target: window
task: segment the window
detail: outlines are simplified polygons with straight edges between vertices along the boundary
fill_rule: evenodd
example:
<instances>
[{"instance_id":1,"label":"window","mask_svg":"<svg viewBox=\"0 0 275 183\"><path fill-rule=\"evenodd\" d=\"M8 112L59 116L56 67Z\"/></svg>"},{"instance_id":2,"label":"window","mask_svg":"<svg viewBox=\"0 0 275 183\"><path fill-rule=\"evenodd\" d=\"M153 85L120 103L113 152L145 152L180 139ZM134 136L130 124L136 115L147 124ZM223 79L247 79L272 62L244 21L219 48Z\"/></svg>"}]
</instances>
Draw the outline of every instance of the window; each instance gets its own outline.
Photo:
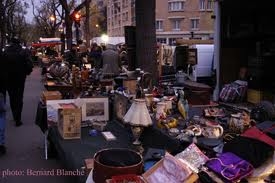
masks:
<instances>
[{"instance_id":1,"label":"window","mask_svg":"<svg viewBox=\"0 0 275 183\"><path fill-rule=\"evenodd\" d=\"M135 0L131 0L131 7L134 8L135 6Z\"/></svg>"},{"instance_id":2,"label":"window","mask_svg":"<svg viewBox=\"0 0 275 183\"><path fill-rule=\"evenodd\" d=\"M178 19L174 19L173 21L172 19L173 26L173 30L180 30L180 20Z\"/></svg>"},{"instance_id":3,"label":"window","mask_svg":"<svg viewBox=\"0 0 275 183\"><path fill-rule=\"evenodd\" d=\"M205 1L207 0L200 0L200 10L205 10Z\"/></svg>"},{"instance_id":4,"label":"window","mask_svg":"<svg viewBox=\"0 0 275 183\"><path fill-rule=\"evenodd\" d=\"M117 14L121 12L121 11L120 7L121 9L120 4L119 2L114 2L114 14Z\"/></svg>"},{"instance_id":5,"label":"window","mask_svg":"<svg viewBox=\"0 0 275 183\"><path fill-rule=\"evenodd\" d=\"M171 11L183 11L184 9L184 2L182 1L175 1L171 2L168 2L168 10Z\"/></svg>"},{"instance_id":6,"label":"window","mask_svg":"<svg viewBox=\"0 0 275 183\"><path fill-rule=\"evenodd\" d=\"M123 0L122 2L122 6L123 8L127 8L128 6L128 0Z\"/></svg>"},{"instance_id":7,"label":"window","mask_svg":"<svg viewBox=\"0 0 275 183\"><path fill-rule=\"evenodd\" d=\"M198 29L199 27L199 19L191 19L191 29Z\"/></svg>"},{"instance_id":8,"label":"window","mask_svg":"<svg viewBox=\"0 0 275 183\"><path fill-rule=\"evenodd\" d=\"M125 13L125 21L128 21L128 16L129 18L128 13L129 15L128 11Z\"/></svg>"},{"instance_id":9,"label":"window","mask_svg":"<svg viewBox=\"0 0 275 183\"><path fill-rule=\"evenodd\" d=\"M156 30L161 31L163 30L163 20L157 20L156 23Z\"/></svg>"},{"instance_id":10,"label":"window","mask_svg":"<svg viewBox=\"0 0 275 183\"><path fill-rule=\"evenodd\" d=\"M207 3L207 10L213 10L213 0L208 0Z\"/></svg>"},{"instance_id":11,"label":"window","mask_svg":"<svg viewBox=\"0 0 275 183\"><path fill-rule=\"evenodd\" d=\"M182 39L180 38L169 38L168 42L169 40L169 43L168 44L173 46L174 45L176 44L176 40L178 39Z\"/></svg>"},{"instance_id":12,"label":"window","mask_svg":"<svg viewBox=\"0 0 275 183\"><path fill-rule=\"evenodd\" d=\"M157 38L157 42L160 43L162 43L166 44L166 38Z\"/></svg>"}]
</instances>

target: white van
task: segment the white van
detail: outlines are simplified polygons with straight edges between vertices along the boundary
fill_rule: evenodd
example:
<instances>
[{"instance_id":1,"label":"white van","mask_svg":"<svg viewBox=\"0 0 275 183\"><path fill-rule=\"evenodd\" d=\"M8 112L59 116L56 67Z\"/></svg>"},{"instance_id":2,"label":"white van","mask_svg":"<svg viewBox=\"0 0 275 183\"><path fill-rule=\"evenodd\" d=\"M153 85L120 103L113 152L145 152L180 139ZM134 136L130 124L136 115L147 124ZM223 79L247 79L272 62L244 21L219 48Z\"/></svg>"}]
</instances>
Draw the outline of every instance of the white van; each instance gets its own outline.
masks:
<instances>
[{"instance_id":1,"label":"white van","mask_svg":"<svg viewBox=\"0 0 275 183\"><path fill-rule=\"evenodd\" d=\"M196 78L211 77L212 75L213 66L214 62L214 45L212 44L196 44L198 45L193 45L192 47L197 49L197 65L195 65L195 76Z\"/></svg>"}]
</instances>

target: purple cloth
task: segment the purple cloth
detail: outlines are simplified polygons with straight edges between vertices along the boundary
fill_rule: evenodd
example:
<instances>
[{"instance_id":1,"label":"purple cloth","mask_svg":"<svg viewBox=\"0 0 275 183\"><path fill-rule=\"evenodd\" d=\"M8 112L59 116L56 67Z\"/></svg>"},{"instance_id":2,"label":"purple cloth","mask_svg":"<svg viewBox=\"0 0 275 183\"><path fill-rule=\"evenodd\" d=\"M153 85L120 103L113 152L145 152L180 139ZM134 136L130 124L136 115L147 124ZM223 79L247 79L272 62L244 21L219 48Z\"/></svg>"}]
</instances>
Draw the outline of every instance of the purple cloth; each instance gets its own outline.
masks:
<instances>
[{"instance_id":1,"label":"purple cloth","mask_svg":"<svg viewBox=\"0 0 275 183\"><path fill-rule=\"evenodd\" d=\"M233 182L241 179L249 175L253 172L253 167L250 163L245 160L242 159L236 155L230 152L226 152L215 158L211 158L206 164L206 166L216 173L220 175L224 178L229 182Z\"/></svg>"}]
</instances>

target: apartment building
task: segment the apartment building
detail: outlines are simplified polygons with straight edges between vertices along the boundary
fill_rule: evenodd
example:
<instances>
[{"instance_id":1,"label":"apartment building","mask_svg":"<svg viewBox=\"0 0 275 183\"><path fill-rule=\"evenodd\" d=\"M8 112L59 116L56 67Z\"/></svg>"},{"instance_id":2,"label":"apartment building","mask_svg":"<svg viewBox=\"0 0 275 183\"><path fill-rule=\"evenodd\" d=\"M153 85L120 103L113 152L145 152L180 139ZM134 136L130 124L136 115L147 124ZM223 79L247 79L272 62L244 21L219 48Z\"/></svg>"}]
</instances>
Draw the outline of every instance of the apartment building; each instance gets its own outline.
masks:
<instances>
[{"instance_id":1,"label":"apartment building","mask_svg":"<svg viewBox=\"0 0 275 183\"><path fill-rule=\"evenodd\" d=\"M156 33L157 41L163 43L169 44L171 45L175 43L175 40L180 38L185 39L213 39L214 25L214 19L212 19L214 2L213 0L156 0ZM109 36L124 36L124 26L131 25L135 25L135 0L107 0L107 31Z\"/></svg>"},{"instance_id":2,"label":"apartment building","mask_svg":"<svg viewBox=\"0 0 275 183\"><path fill-rule=\"evenodd\" d=\"M156 33L158 42L170 44L174 44L175 40L179 38L186 39L191 39L189 38L198 39L213 39L214 21L211 17L213 14L213 8L214 4L213 0L157 0L156 9Z\"/></svg>"},{"instance_id":3,"label":"apartment building","mask_svg":"<svg viewBox=\"0 0 275 183\"><path fill-rule=\"evenodd\" d=\"M135 25L135 0L107 0L107 32L109 36L116 36L121 37L119 36L124 36L124 26L133 25Z\"/></svg>"}]
</instances>

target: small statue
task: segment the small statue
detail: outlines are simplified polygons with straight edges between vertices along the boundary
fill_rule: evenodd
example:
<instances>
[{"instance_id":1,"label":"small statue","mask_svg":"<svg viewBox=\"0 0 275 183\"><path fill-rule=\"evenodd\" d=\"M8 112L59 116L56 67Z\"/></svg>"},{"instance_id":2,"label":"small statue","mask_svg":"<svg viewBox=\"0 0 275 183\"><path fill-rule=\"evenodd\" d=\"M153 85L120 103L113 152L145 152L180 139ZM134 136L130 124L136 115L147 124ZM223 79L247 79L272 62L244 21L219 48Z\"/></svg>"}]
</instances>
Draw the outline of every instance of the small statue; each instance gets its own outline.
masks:
<instances>
[{"instance_id":1,"label":"small statue","mask_svg":"<svg viewBox=\"0 0 275 183\"><path fill-rule=\"evenodd\" d=\"M188 119L189 118L188 114L189 110L189 107L187 99L185 99L184 95L184 91L182 90L179 91L179 95L178 106L177 104L178 108L178 109L184 119Z\"/></svg>"}]
</instances>

